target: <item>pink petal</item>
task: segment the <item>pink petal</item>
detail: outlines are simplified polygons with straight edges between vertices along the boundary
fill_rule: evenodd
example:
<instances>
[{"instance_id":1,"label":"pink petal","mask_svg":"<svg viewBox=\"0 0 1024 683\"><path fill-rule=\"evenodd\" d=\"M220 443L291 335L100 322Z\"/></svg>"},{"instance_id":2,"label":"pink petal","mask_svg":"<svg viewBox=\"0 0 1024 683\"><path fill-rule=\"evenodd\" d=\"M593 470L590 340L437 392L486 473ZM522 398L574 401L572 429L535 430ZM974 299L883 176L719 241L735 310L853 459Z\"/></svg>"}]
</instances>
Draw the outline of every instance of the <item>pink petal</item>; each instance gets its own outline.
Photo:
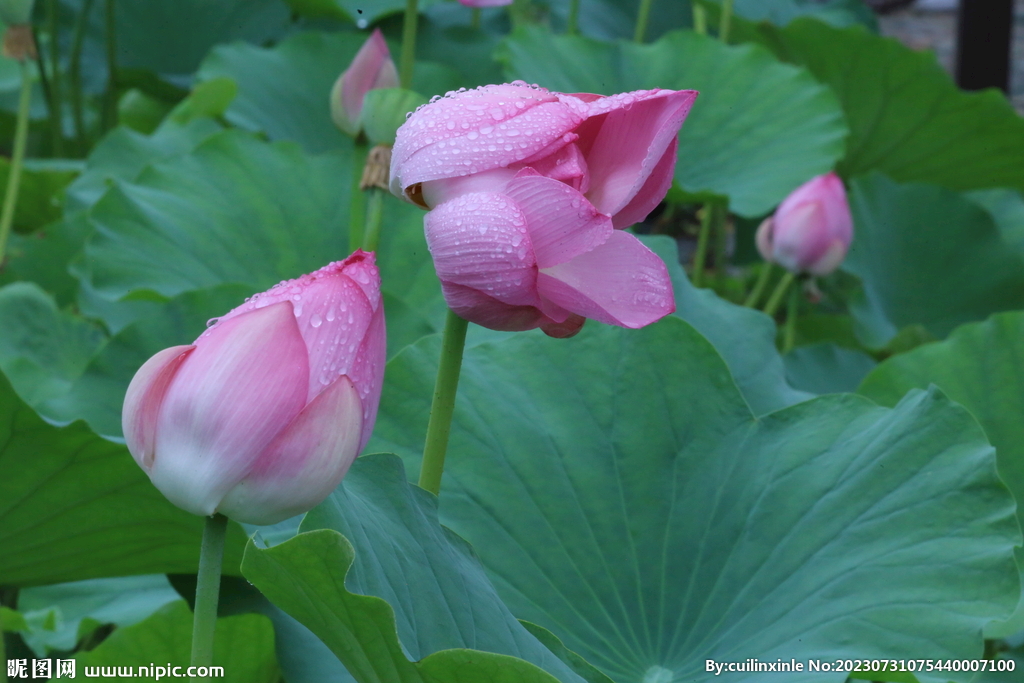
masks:
<instances>
[{"instance_id":1,"label":"pink petal","mask_svg":"<svg viewBox=\"0 0 1024 683\"><path fill-rule=\"evenodd\" d=\"M381 304L373 314L361 344L356 351L355 360L348 374L360 397L363 408L362 435L357 451L362 452L373 431L379 405L386 361L386 325L383 304Z\"/></svg>"},{"instance_id":2,"label":"pink petal","mask_svg":"<svg viewBox=\"0 0 1024 683\"><path fill-rule=\"evenodd\" d=\"M398 131L392 157L391 190L396 196L411 199L411 186L431 180L463 176L509 166L534 155L574 129L584 118L578 110L561 102L555 93L521 84L504 84L487 86L459 93L452 93L416 111Z\"/></svg>"},{"instance_id":3,"label":"pink petal","mask_svg":"<svg viewBox=\"0 0 1024 683\"><path fill-rule=\"evenodd\" d=\"M503 303L515 306L531 306L537 304L535 259L527 228L527 217L509 196L496 193L470 193L440 205L427 214L424 222L427 242L439 279L443 282L469 287Z\"/></svg>"},{"instance_id":4,"label":"pink petal","mask_svg":"<svg viewBox=\"0 0 1024 683\"><path fill-rule=\"evenodd\" d=\"M290 302L280 302L223 320L203 334L167 390L159 413L151 480L172 503L198 515L212 515L225 494L246 475L253 462L306 405L309 370L306 348L297 326Z\"/></svg>"},{"instance_id":5,"label":"pink petal","mask_svg":"<svg viewBox=\"0 0 1024 683\"><path fill-rule=\"evenodd\" d=\"M342 376L337 379L306 406L288 426L280 433L260 456L246 476L225 495L217 510L237 521L253 524L273 524L311 509L335 489L360 451L359 445L368 435L362 434L363 408L357 391L348 377Z\"/></svg>"},{"instance_id":6,"label":"pink petal","mask_svg":"<svg viewBox=\"0 0 1024 683\"><path fill-rule=\"evenodd\" d=\"M680 91L655 90L627 93L599 99L590 103L590 117L577 131L581 137L578 144L586 156L590 174L588 197L599 211L613 216L628 206L641 191L662 160L676 136L697 95L696 91L688 90ZM647 195L641 206L648 206L652 200ZM665 169L660 167L659 172L663 177ZM668 169L669 177L674 165Z\"/></svg>"},{"instance_id":7,"label":"pink petal","mask_svg":"<svg viewBox=\"0 0 1024 683\"><path fill-rule=\"evenodd\" d=\"M153 463L158 413L165 394L182 363L195 347L190 345L169 347L154 355L142 365L133 378L126 392L122 414L122 427L128 448L134 459L145 471L149 472Z\"/></svg>"},{"instance_id":8,"label":"pink petal","mask_svg":"<svg viewBox=\"0 0 1024 683\"><path fill-rule=\"evenodd\" d=\"M512 168L529 168L546 177L564 182L580 192L586 193L590 183L587 163L585 158L577 145L572 142L559 147L554 151L534 160L521 162ZM572 135L573 140L578 136Z\"/></svg>"},{"instance_id":9,"label":"pink petal","mask_svg":"<svg viewBox=\"0 0 1024 683\"><path fill-rule=\"evenodd\" d=\"M559 339L570 338L579 333L586 321L586 318L572 313L564 322L553 322L540 325L543 332L550 337Z\"/></svg>"},{"instance_id":10,"label":"pink petal","mask_svg":"<svg viewBox=\"0 0 1024 683\"><path fill-rule=\"evenodd\" d=\"M350 134L357 134L360 128L359 121L366 93L370 90L377 88L398 88L398 76L386 43L379 29L375 29L357 53L351 64L341 75L335 84L331 96L332 115L337 125Z\"/></svg>"},{"instance_id":11,"label":"pink petal","mask_svg":"<svg viewBox=\"0 0 1024 683\"><path fill-rule=\"evenodd\" d=\"M452 311L464 319L487 328L502 331L523 331L533 329L546 322L553 322L534 306L514 306L500 302L474 289L459 285L442 281L442 288L446 303Z\"/></svg>"},{"instance_id":12,"label":"pink petal","mask_svg":"<svg viewBox=\"0 0 1024 683\"><path fill-rule=\"evenodd\" d=\"M788 219L789 214L807 202L819 202L823 212L820 219L831 237L849 244L852 240L853 230L852 218L843 182L833 171L812 179L794 190L780 205L775 214L776 221L783 225Z\"/></svg>"},{"instance_id":13,"label":"pink petal","mask_svg":"<svg viewBox=\"0 0 1024 683\"><path fill-rule=\"evenodd\" d=\"M674 138L640 190L629 203L613 216L613 224L616 229L622 229L643 221L665 197L672 184L674 168L677 156L678 138Z\"/></svg>"},{"instance_id":14,"label":"pink petal","mask_svg":"<svg viewBox=\"0 0 1024 683\"><path fill-rule=\"evenodd\" d=\"M675 307L671 283L664 262L631 234L616 230L604 244L563 264L541 270L538 276L538 289L541 296L576 314L610 324L631 328L639 328L651 323L674 311Z\"/></svg>"},{"instance_id":15,"label":"pink petal","mask_svg":"<svg viewBox=\"0 0 1024 683\"><path fill-rule=\"evenodd\" d=\"M590 251L607 240L613 232L612 222L609 217L598 212L582 194L568 185L553 179L540 176L528 169L510 181L506 189L506 194L513 199L524 215L527 223L529 236L539 268L546 268L566 262L582 253Z\"/></svg>"}]
</instances>

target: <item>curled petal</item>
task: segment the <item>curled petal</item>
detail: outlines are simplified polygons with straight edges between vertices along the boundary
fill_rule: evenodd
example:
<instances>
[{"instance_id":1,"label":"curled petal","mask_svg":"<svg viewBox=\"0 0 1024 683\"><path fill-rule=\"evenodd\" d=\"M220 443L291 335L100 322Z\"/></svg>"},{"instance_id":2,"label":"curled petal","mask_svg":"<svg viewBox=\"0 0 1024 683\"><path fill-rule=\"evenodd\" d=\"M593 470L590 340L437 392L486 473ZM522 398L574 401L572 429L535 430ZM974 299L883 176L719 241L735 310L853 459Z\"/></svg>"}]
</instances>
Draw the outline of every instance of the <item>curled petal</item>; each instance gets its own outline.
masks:
<instances>
[{"instance_id":1,"label":"curled petal","mask_svg":"<svg viewBox=\"0 0 1024 683\"><path fill-rule=\"evenodd\" d=\"M674 138L642 187L630 202L613 216L613 226L617 229L622 229L643 221L665 197L672 184L678 146L678 138Z\"/></svg>"},{"instance_id":2,"label":"curled petal","mask_svg":"<svg viewBox=\"0 0 1024 683\"><path fill-rule=\"evenodd\" d=\"M504 303L468 287L442 281L442 288L446 303L452 311L464 319L487 328L502 331L522 331L534 329L546 322L554 322L534 306L515 306Z\"/></svg>"},{"instance_id":3,"label":"curled petal","mask_svg":"<svg viewBox=\"0 0 1024 683\"><path fill-rule=\"evenodd\" d=\"M536 281L535 259L527 228L527 217L508 195L493 193L470 193L445 203L430 211L425 218L425 234L438 277L441 281L474 289L500 302L514 306L534 306L537 302L535 293Z\"/></svg>"},{"instance_id":4,"label":"curled petal","mask_svg":"<svg viewBox=\"0 0 1024 683\"><path fill-rule=\"evenodd\" d=\"M606 323L629 328L639 328L654 322L675 310L674 298L671 283L664 262L631 234L616 230L605 243L565 263L541 270L538 276L538 290L540 295L571 312Z\"/></svg>"},{"instance_id":5,"label":"curled petal","mask_svg":"<svg viewBox=\"0 0 1024 683\"><path fill-rule=\"evenodd\" d=\"M122 414L122 426L127 446L134 459L145 471L149 472L153 463L156 435L157 419L164 396L174 377L194 346L187 345L172 347L162 350L149 359L137 372L131 382L126 393Z\"/></svg>"},{"instance_id":6,"label":"curled petal","mask_svg":"<svg viewBox=\"0 0 1024 683\"><path fill-rule=\"evenodd\" d=\"M219 506L218 511L240 522L263 525L276 523L310 509L321 502L339 483L360 451L359 445L362 441L363 405L349 377L341 376L314 398L272 442L253 465L245 477L228 492Z\"/></svg>"},{"instance_id":7,"label":"curled petal","mask_svg":"<svg viewBox=\"0 0 1024 683\"><path fill-rule=\"evenodd\" d=\"M247 474L253 458L289 424L305 405L309 374L307 354L290 302L280 302L221 321L198 339L195 348L178 371L164 397L157 422L155 454L149 477L171 502L197 515L212 515L225 494Z\"/></svg>"}]
</instances>

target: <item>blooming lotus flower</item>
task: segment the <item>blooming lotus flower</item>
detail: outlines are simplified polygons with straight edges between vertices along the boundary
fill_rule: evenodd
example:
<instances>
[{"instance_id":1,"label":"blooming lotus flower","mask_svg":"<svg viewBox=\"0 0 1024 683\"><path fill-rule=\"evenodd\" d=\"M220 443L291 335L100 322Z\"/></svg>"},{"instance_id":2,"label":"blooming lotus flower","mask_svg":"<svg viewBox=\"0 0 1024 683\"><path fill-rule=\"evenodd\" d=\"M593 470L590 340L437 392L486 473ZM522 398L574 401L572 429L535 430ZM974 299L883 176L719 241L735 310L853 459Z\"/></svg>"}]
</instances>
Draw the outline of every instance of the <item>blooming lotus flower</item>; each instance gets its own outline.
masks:
<instances>
[{"instance_id":1,"label":"blooming lotus flower","mask_svg":"<svg viewBox=\"0 0 1024 683\"><path fill-rule=\"evenodd\" d=\"M679 129L697 95L695 91L650 90L610 96L557 93L518 82L453 93L416 111L398 131L392 157L391 191L430 210L425 221L426 238L449 306L462 317L492 329L521 330L539 327L553 336L570 336L589 318L626 327L642 327L675 310L671 285L664 263L630 234L617 231L645 218L663 198L672 181Z\"/></svg>"},{"instance_id":2,"label":"blooming lotus flower","mask_svg":"<svg viewBox=\"0 0 1024 683\"><path fill-rule=\"evenodd\" d=\"M822 276L832 272L843 262L853 238L853 222L842 180L833 172L812 179L799 187L782 202L773 216L765 220L758 229L756 236L757 247L765 260L778 264L794 273L805 273Z\"/></svg>"},{"instance_id":3,"label":"blooming lotus flower","mask_svg":"<svg viewBox=\"0 0 1024 683\"><path fill-rule=\"evenodd\" d=\"M378 271L372 253L357 251L354 255L255 296L216 321L192 345L171 347L156 354L138 370L127 391L123 413L123 428L129 451L157 488L174 504L197 515L219 512L244 523L271 524L313 508L335 488L369 438L378 410L385 356L385 326Z\"/></svg>"},{"instance_id":4,"label":"blooming lotus flower","mask_svg":"<svg viewBox=\"0 0 1024 683\"><path fill-rule=\"evenodd\" d=\"M360 118L366 93L374 89L399 88L399 79L396 67L392 60L386 43L380 30L376 28L357 53L348 69L341 74L333 86L330 96L330 103L332 120L343 131L354 136L361 132Z\"/></svg>"}]
</instances>

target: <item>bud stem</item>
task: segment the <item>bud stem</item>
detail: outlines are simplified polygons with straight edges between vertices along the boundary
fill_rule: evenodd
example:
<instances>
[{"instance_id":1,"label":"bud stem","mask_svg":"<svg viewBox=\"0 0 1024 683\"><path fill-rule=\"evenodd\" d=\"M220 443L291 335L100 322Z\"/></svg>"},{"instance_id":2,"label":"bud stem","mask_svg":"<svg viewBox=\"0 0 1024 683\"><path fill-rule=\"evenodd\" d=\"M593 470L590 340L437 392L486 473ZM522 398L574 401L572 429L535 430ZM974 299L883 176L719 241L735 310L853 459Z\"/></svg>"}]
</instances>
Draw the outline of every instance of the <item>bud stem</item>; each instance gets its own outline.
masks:
<instances>
[{"instance_id":1,"label":"bud stem","mask_svg":"<svg viewBox=\"0 0 1024 683\"><path fill-rule=\"evenodd\" d=\"M782 353L786 354L794 348L795 342L796 323L799 310L799 302L800 288L795 286L790 288L790 292L787 310L787 316L784 331L784 336L782 349Z\"/></svg>"},{"instance_id":2,"label":"bud stem","mask_svg":"<svg viewBox=\"0 0 1024 683\"><path fill-rule=\"evenodd\" d=\"M720 221L724 212L716 204L709 202L703 208L701 214L701 224L696 251L693 261L691 280L695 287L701 286L711 233Z\"/></svg>"},{"instance_id":3,"label":"bud stem","mask_svg":"<svg viewBox=\"0 0 1024 683\"><path fill-rule=\"evenodd\" d=\"M653 0L641 0L635 27L634 42L643 44L651 10L653 4Z\"/></svg>"},{"instance_id":4,"label":"bud stem","mask_svg":"<svg viewBox=\"0 0 1024 683\"><path fill-rule=\"evenodd\" d=\"M220 513L206 518L201 548L195 600L191 660L191 665L209 667L213 661L213 646L216 623L225 535L228 518ZM204 679L192 676L191 683L198 683Z\"/></svg>"},{"instance_id":5,"label":"bud stem","mask_svg":"<svg viewBox=\"0 0 1024 683\"><path fill-rule=\"evenodd\" d=\"M402 45L399 70L400 76L400 83L402 88L411 90L415 61L415 56L418 18L418 0L407 0L403 22Z\"/></svg>"},{"instance_id":6,"label":"bud stem","mask_svg":"<svg viewBox=\"0 0 1024 683\"><path fill-rule=\"evenodd\" d=\"M767 284L770 279L773 268L772 262L765 262L762 267L754 287L744 302L744 306L750 308L755 307L760 300Z\"/></svg>"},{"instance_id":7,"label":"bud stem","mask_svg":"<svg viewBox=\"0 0 1024 683\"><path fill-rule=\"evenodd\" d=\"M49 50L50 72L50 129L53 147L53 155L58 157L63 156L63 103L60 66L58 22L58 0L48 0L46 9L47 13L47 24L50 41Z\"/></svg>"},{"instance_id":8,"label":"bud stem","mask_svg":"<svg viewBox=\"0 0 1024 683\"><path fill-rule=\"evenodd\" d=\"M786 292L795 279L795 275L788 271L779 282L776 287L763 310L768 316L774 316L778 308L781 303Z\"/></svg>"},{"instance_id":9,"label":"bud stem","mask_svg":"<svg viewBox=\"0 0 1024 683\"><path fill-rule=\"evenodd\" d=\"M733 0L722 0L722 4L719 25L719 38L722 42L727 44L731 25L731 18L733 11Z\"/></svg>"},{"instance_id":10,"label":"bud stem","mask_svg":"<svg viewBox=\"0 0 1024 683\"><path fill-rule=\"evenodd\" d=\"M384 198L384 191L377 187L371 187L366 190L368 196L367 201L365 223L365 229L362 240L362 250L370 252L376 252L378 245L382 221Z\"/></svg>"},{"instance_id":11,"label":"bud stem","mask_svg":"<svg viewBox=\"0 0 1024 683\"><path fill-rule=\"evenodd\" d=\"M701 35L707 35L707 14L704 7L696 3L692 5L693 15L693 26L695 32Z\"/></svg>"},{"instance_id":12,"label":"bud stem","mask_svg":"<svg viewBox=\"0 0 1024 683\"><path fill-rule=\"evenodd\" d=\"M12 155L2 211L0 215L0 267L3 266L7 243L11 232L18 196L24 158L26 149L29 119L29 109L31 98L31 87L32 83L27 60L21 60L20 65L22 82L21 86Z\"/></svg>"},{"instance_id":13,"label":"bud stem","mask_svg":"<svg viewBox=\"0 0 1024 683\"><path fill-rule=\"evenodd\" d=\"M426 437L423 457L419 479L419 486L435 495L439 493L461 367L468 322L449 310L443 335L442 348Z\"/></svg>"},{"instance_id":14,"label":"bud stem","mask_svg":"<svg viewBox=\"0 0 1024 683\"><path fill-rule=\"evenodd\" d=\"M570 6L567 21L567 35L576 35L578 32L578 20L580 0L570 0Z\"/></svg>"},{"instance_id":15,"label":"bud stem","mask_svg":"<svg viewBox=\"0 0 1024 683\"><path fill-rule=\"evenodd\" d=\"M360 135L355 142L354 157L357 161L357 165L353 169L353 179L350 192L349 240L348 249L350 253L362 244L365 231L366 218L365 213L365 197L361 187L363 171L369 148L364 136ZM362 166L358 165L362 159Z\"/></svg>"}]
</instances>

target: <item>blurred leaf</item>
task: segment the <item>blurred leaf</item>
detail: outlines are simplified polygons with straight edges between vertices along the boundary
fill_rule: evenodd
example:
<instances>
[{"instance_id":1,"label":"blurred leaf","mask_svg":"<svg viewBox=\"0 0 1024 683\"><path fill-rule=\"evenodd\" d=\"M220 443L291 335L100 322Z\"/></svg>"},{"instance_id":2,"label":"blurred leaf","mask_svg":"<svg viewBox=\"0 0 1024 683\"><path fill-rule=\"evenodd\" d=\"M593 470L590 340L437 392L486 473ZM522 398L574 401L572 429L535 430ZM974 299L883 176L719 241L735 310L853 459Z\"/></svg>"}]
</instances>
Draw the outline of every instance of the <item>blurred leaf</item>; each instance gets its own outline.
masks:
<instances>
[{"instance_id":1,"label":"blurred leaf","mask_svg":"<svg viewBox=\"0 0 1024 683\"><path fill-rule=\"evenodd\" d=\"M238 87L234 81L228 78L215 78L196 84L190 93L170 114L171 120L181 125L185 125L193 120L207 117L214 118L223 116L234 99L237 95Z\"/></svg>"},{"instance_id":2,"label":"blurred leaf","mask_svg":"<svg viewBox=\"0 0 1024 683\"><path fill-rule=\"evenodd\" d=\"M372 89L366 94L360 116L360 122L367 136L374 144L394 144L396 130L406 121L407 115L420 106L427 103L429 99L415 92L396 88L394 89Z\"/></svg>"},{"instance_id":3,"label":"blurred leaf","mask_svg":"<svg viewBox=\"0 0 1024 683\"><path fill-rule=\"evenodd\" d=\"M672 317L637 331L589 325L571 341L526 335L466 349L439 507L441 522L470 541L512 612L547 629L618 683L646 680L749 681L745 674L717 677L705 670L706 659L909 658L925 650L940 659L980 657L982 625L1011 611L1021 589L1012 554L1021 537L1011 497L997 475L993 451L973 417L935 391L912 393L891 411L849 394L817 398L755 419L714 348L685 323ZM390 363L373 445L396 448L413 474L419 464L439 344L432 336L403 351ZM779 681L805 680L803 675L772 674ZM923 683L945 683L951 679L921 676ZM952 680L968 681L970 674L953 674Z\"/></svg>"},{"instance_id":4,"label":"blurred leaf","mask_svg":"<svg viewBox=\"0 0 1024 683\"><path fill-rule=\"evenodd\" d=\"M175 601L140 623L118 629L94 650L76 655L79 667L138 667L163 666L180 667L176 674L184 678L191 651L192 614L184 601ZM280 675L274 655L274 633L270 622L262 615L249 614L217 619L213 651L213 665L223 667L224 676L214 678L229 683L278 683ZM175 675L169 670L164 676Z\"/></svg>"},{"instance_id":5,"label":"blurred leaf","mask_svg":"<svg viewBox=\"0 0 1024 683\"><path fill-rule=\"evenodd\" d=\"M980 320L997 311L1024 307L1024 253L1009 248L989 213L956 193L939 187L917 184L900 185L877 173L852 181L850 201L856 227L854 241L843 268L860 277L863 285L862 295L851 303L851 312L857 323L857 335L868 347L883 347L902 327L917 324L940 339L962 323Z\"/></svg>"},{"instance_id":6,"label":"blurred leaf","mask_svg":"<svg viewBox=\"0 0 1024 683\"><path fill-rule=\"evenodd\" d=\"M894 39L875 35L858 26L838 30L806 17L792 22L783 30L763 23L759 28L761 40L786 61L806 66L820 81L832 87L842 104L850 130L847 153L837 170L847 179L876 169L901 182L917 181L933 183L957 190L1004 186L1024 189L1024 165L1018 163L1024 155L1024 120L1016 113L1003 94L993 89L971 93L959 90L930 52L916 52Z\"/></svg>"},{"instance_id":7,"label":"blurred leaf","mask_svg":"<svg viewBox=\"0 0 1024 683\"><path fill-rule=\"evenodd\" d=\"M400 459L388 453L358 458L341 486L322 504L306 515L300 536L265 551L250 542L243 562L245 576L275 603L317 633L360 682L387 679L418 681L556 681L579 683L580 679L514 619L499 598L466 543L436 523L436 498L407 482Z\"/></svg>"},{"instance_id":8,"label":"blurred leaf","mask_svg":"<svg viewBox=\"0 0 1024 683\"><path fill-rule=\"evenodd\" d=\"M30 586L109 576L196 571L203 519L174 507L155 489L124 446L103 440L79 423L61 428L50 426L16 396L5 378L0 376L0 547L0 584L7 586ZM245 537L234 524L229 531L224 566L225 573L236 574Z\"/></svg>"},{"instance_id":9,"label":"blurred leaf","mask_svg":"<svg viewBox=\"0 0 1024 683\"><path fill-rule=\"evenodd\" d=\"M729 197L731 211L749 218L767 213L793 189L813 176L830 170L843 151L843 140L848 132L834 96L804 71L781 64L756 46L727 47L714 39L689 32L674 32L647 46L628 42L607 43L580 37L555 36L538 28L520 29L504 41L498 56L505 64L508 79L517 78L562 92L613 93L652 88L695 89L701 92L681 131L675 178L687 192L706 192Z\"/></svg>"},{"instance_id":10,"label":"blurred leaf","mask_svg":"<svg viewBox=\"0 0 1024 683\"><path fill-rule=\"evenodd\" d=\"M24 631L28 629L28 625L23 617L19 612L5 606L0 606L0 633L8 631Z\"/></svg>"},{"instance_id":11,"label":"blurred leaf","mask_svg":"<svg viewBox=\"0 0 1024 683\"><path fill-rule=\"evenodd\" d=\"M731 43L749 39L754 30L753 23L763 21L782 27L801 17L811 17L838 28L843 28L854 25L862 25L876 31L878 22L874 12L863 0L734 0L734 19L743 18L731 33ZM709 22L717 28L719 23L721 0L698 0L709 12Z\"/></svg>"},{"instance_id":12,"label":"blurred leaf","mask_svg":"<svg viewBox=\"0 0 1024 683\"><path fill-rule=\"evenodd\" d=\"M863 379L876 365L875 360L863 352L829 343L822 343L806 346L797 347L783 357L787 381L793 386L801 390L820 395L855 391Z\"/></svg>"},{"instance_id":13,"label":"blurred leaf","mask_svg":"<svg viewBox=\"0 0 1024 683\"><path fill-rule=\"evenodd\" d=\"M28 588L20 591L18 597L19 608L25 612L56 609L59 618L53 630L38 630L21 636L39 657L46 657L49 651L71 651L82 636L80 626L88 619L95 625L112 624L122 627L140 622L164 605L178 599L178 594L169 586L166 576L157 575L96 579L78 582Z\"/></svg>"},{"instance_id":14,"label":"blurred leaf","mask_svg":"<svg viewBox=\"0 0 1024 683\"><path fill-rule=\"evenodd\" d=\"M358 23L361 28L373 23L386 15L403 12L407 4L405 0L285 0L293 12L312 18L327 18ZM422 0L418 3L420 12L433 4L435 0Z\"/></svg>"},{"instance_id":15,"label":"blurred leaf","mask_svg":"<svg viewBox=\"0 0 1024 683\"><path fill-rule=\"evenodd\" d=\"M13 222L14 230L21 233L34 232L50 222L60 218L63 191L73 181L81 169L73 162L46 160L27 160L22 173ZM7 187L11 162L6 157L0 157L0 187Z\"/></svg>"},{"instance_id":16,"label":"blurred leaf","mask_svg":"<svg viewBox=\"0 0 1024 683\"><path fill-rule=\"evenodd\" d=\"M895 405L909 390L937 384L951 399L963 405L978 419L996 450L1000 474L1019 502L1024 500L1024 401L1024 365L1020 362L1024 354L1024 312L1016 311L994 315L986 321L960 326L946 341L924 345L907 353L888 359L872 371L861 384L859 392L882 405ZM1007 636L1024 628L1024 598L1009 624L985 630L987 636ZM1016 556L1024 571L1024 549L1018 548ZM1024 508L1018 506L1018 517L1024 520Z\"/></svg>"},{"instance_id":17,"label":"blurred leaf","mask_svg":"<svg viewBox=\"0 0 1024 683\"><path fill-rule=\"evenodd\" d=\"M5 284L20 281L33 282L53 296L58 306L65 307L74 303L78 292L78 282L68 271L69 265L80 252L89 228L84 215L80 212L73 217L53 223L31 234L23 236L12 234L8 246L6 262L0 272L0 283Z\"/></svg>"},{"instance_id":18,"label":"blurred leaf","mask_svg":"<svg viewBox=\"0 0 1024 683\"><path fill-rule=\"evenodd\" d=\"M123 94L118 103L118 110L117 119L120 124L146 135L154 132L171 109L172 105L144 93L138 89L132 88Z\"/></svg>"}]
</instances>

